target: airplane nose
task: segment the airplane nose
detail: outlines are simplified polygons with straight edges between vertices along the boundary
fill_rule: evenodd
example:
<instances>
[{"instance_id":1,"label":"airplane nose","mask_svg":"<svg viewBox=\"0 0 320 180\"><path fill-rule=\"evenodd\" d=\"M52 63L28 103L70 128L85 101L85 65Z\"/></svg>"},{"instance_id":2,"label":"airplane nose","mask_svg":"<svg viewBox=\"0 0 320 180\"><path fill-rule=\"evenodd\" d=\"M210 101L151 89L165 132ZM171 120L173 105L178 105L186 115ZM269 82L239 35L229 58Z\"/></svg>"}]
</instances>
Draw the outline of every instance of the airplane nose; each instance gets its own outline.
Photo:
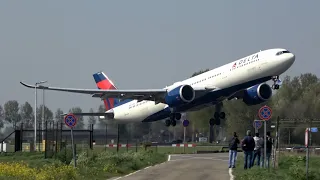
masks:
<instances>
[{"instance_id":1,"label":"airplane nose","mask_svg":"<svg viewBox=\"0 0 320 180\"><path fill-rule=\"evenodd\" d=\"M295 55L291 53L288 60L290 63L294 63L295 59Z\"/></svg>"}]
</instances>

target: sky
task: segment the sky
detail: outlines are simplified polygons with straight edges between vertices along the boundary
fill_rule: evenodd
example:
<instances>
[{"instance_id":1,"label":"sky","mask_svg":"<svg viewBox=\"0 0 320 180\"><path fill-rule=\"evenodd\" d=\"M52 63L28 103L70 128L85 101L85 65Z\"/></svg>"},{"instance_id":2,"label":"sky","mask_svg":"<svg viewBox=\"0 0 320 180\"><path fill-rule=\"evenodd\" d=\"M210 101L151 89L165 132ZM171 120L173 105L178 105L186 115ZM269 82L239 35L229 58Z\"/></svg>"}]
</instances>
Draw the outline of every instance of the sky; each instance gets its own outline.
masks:
<instances>
[{"instance_id":1,"label":"sky","mask_svg":"<svg viewBox=\"0 0 320 180\"><path fill-rule=\"evenodd\" d=\"M67 1L60 0L52 1L20 1L0 1L0 79L1 85L0 101L2 105L9 100L16 100L21 104L27 101L34 107L34 90L26 88L19 83L21 81L32 84L38 81L47 80L49 86L76 88L97 88L93 78L92 74L99 71L104 71L119 89L162 88L173 83L190 77L193 73L202 69L212 69L264 49L273 48L286 48L297 56L294 64L284 75L294 76L309 72L320 76L318 69L320 64L318 55L320 44L320 35L319 12L320 1L315 0L306 2L297 0L267 1L209 1L173 0L151 1L145 0L125 1L121 0L107 1L98 0L94 1L73 0ZM85 113L91 108L97 109L102 101L89 95L74 94L64 92L46 91L45 103L54 113L58 107L67 112L71 107L80 106ZM38 91L38 104L42 103L42 91Z\"/></svg>"}]
</instances>

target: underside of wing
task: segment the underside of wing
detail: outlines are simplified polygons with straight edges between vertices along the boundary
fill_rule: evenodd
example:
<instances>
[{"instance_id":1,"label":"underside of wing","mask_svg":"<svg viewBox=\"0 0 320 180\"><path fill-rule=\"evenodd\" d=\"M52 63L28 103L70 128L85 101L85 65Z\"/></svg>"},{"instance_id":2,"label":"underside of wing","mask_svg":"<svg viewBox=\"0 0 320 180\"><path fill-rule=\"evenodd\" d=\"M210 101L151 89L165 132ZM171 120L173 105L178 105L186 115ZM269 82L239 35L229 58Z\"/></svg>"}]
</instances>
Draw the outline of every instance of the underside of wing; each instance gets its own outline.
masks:
<instances>
[{"instance_id":1,"label":"underside of wing","mask_svg":"<svg viewBox=\"0 0 320 180\"><path fill-rule=\"evenodd\" d=\"M101 89L87 89L67 88L57 87L41 86L43 85L36 86L20 82L22 85L26 87L36 89L34 88L40 89L67 92L85 94L89 94L93 97L95 97L103 99L109 98L128 99L138 99L139 101L146 100L150 100L158 102L162 102L165 103L165 96L168 94L169 90L165 89L149 89L131 90L127 90L111 89L107 90ZM217 89L214 87L203 87L198 88L198 87L193 89L195 92L196 96L206 92L211 91Z\"/></svg>"},{"instance_id":2,"label":"underside of wing","mask_svg":"<svg viewBox=\"0 0 320 180\"><path fill-rule=\"evenodd\" d=\"M60 91L67 92L85 94L89 94L93 96L91 97L108 98L126 98L124 99L131 98L136 98L148 96L156 96L163 95L167 92L166 89L151 89L131 90L124 90L112 89L108 90L98 89L87 89L67 88L56 87L42 86L43 85L36 86L20 82L20 83L26 87L30 88L34 88L47 90Z\"/></svg>"}]
</instances>

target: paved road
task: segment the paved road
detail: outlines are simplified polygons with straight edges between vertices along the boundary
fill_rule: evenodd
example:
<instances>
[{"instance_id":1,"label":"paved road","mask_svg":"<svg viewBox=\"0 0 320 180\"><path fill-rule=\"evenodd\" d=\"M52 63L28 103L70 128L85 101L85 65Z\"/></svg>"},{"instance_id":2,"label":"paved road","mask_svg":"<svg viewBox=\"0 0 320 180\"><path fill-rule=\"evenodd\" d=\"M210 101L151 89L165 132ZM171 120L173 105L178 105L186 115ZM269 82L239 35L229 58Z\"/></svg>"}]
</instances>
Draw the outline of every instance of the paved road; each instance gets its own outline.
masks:
<instances>
[{"instance_id":1,"label":"paved road","mask_svg":"<svg viewBox=\"0 0 320 180\"><path fill-rule=\"evenodd\" d=\"M114 180L174 180L178 179L185 180L230 180L228 165L228 153L214 153L212 154L195 154L175 155L171 155L169 161L152 167L147 168L121 178L114 178Z\"/></svg>"}]
</instances>

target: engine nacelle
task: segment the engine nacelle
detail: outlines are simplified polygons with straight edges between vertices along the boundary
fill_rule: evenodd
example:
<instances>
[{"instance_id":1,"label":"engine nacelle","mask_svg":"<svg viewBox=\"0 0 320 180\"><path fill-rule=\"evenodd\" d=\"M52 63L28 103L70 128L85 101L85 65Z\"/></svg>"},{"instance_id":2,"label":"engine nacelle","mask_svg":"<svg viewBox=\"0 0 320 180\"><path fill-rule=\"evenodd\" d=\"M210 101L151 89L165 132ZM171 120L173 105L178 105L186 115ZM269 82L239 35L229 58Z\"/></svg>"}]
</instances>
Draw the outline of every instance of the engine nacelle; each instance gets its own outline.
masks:
<instances>
[{"instance_id":1,"label":"engine nacelle","mask_svg":"<svg viewBox=\"0 0 320 180\"><path fill-rule=\"evenodd\" d=\"M270 86L268 84L262 83L264 84L259 84L251 87L246 90L244 94L243 101L244 102L248 105L256 105L266 101L271 98L272 94L272 90Z\"/></svg>"},{"instance_id":2,"label":"engine nacelle","mask_svg":"<svg viewBox=\"0 0 320 180\"><path fill-rule=\"evenodd\" d=\"M179 105L183 104L188 103L194 100L195 96L195 92L193 88L189 85L181 85L171 89L170 89L165 97L165 102L171 107L179 106Z\"/></svg>"}]
</instances>

